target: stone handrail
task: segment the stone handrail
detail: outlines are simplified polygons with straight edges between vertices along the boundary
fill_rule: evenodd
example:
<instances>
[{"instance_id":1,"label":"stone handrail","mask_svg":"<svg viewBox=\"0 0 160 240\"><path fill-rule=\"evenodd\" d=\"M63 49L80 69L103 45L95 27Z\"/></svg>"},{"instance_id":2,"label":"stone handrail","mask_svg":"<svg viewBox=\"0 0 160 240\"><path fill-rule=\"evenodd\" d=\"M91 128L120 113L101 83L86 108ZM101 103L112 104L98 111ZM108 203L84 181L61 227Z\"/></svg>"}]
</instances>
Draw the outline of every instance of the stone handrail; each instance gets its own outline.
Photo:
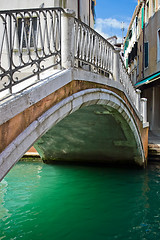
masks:
<instances>
[{"instance_id":1,"label":"stone handrail","mask_svg":"<svg viewBox=\"0 0 160 240\"><path fill-rule=\"evenodd\" d=\"M105 39L95 31L87 25L79 20L75 18L74 21L74 29L75 35L74 33L75 39L74 38L75 46L75 59L79 60L85 63L89 64L98 71L101 70L109 74L113 75L113 61L114 47Z\"/></svg>"},{"instance_id":2,"label":"stone handrail","mask_svg":"<svg viewBox=\"0 0 160 240\"><path fill-rule=\"evenodd\" d=\"M120 70L119 74L120 78L119 79L120 82L124 87L131 99L135 106L136 106L136 94L137 96L136 90L132 83L129 75L124 64L123 60L119 54L119 72Z\"/></svg>"}]
</instances>

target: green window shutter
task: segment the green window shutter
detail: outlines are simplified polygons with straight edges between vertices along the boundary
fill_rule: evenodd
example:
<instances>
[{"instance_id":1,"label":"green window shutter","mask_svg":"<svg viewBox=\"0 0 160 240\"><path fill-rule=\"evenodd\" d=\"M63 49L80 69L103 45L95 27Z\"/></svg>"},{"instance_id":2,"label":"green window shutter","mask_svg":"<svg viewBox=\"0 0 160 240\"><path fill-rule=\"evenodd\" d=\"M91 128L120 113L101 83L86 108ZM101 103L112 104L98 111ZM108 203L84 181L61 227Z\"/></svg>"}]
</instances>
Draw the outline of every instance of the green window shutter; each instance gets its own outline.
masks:
<instances>
[{"instance_id":1,"label":"green window shutter","mask_svg":"<svg viewBox=\"0 0 160 240\"><path fill-rule=\"evenodd\" d=\"M142 30L144 26L144 6L142 9L141 21L142 23Z\"/></svg>"},{"instance_id":2,"label":"green window shutter","mask_svg":"<svg viewBox=\"0 0 160 240\"><path fill-rule=\"evenodd\" d=\"M145 68L147 68L149 63L149 51L147 50L149 50L148 46L148 42L146 42L144 46L145 53L144 51L145 59Z\"/></svg>"}]
</instances>

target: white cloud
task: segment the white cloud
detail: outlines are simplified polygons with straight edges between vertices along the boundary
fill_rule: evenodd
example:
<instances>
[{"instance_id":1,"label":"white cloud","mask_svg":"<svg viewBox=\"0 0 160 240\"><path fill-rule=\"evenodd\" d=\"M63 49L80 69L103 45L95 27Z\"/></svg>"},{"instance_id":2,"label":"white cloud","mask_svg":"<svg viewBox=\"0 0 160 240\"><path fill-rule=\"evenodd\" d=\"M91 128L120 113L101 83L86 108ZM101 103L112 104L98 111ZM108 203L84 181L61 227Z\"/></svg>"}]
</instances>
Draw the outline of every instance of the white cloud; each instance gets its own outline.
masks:
<instances>
[{"instance_id":1,"label":"white cloud","mask_svg":"<svg viewBox=\"0 0 160 240\"><path fill-rule=\"evenodd\" d=\"M101 28L99 27L95 27L95 31L96 31L105 38L106 38L106 39L110 37L110 35L103 32Z\"/></svg>"},{"instance_id":2,"label":"white cloud","mask_svg":"<svg viewBox=\"0 0 160 240\"><path fill-rule=\"evenodd\" d=\"M117 20L118 19L109 18L103 19L99 18L97 19L96 20L96 26L98 26L102 28L106 28L111 27L117 29L121 29L122 24L123 23ZM128 28L128 24L124 23L124 28Z\"/></svg>"},{"instance_id":3,"label":"white cloud","mask_svg":"<svg viewBox=\"0 0 160 240\"><path fill-rule=\"evenodd\" d=\"M122 32L121 30L122 26L122 22L114 18L108 18L104 19L100 18L97 18L96 20L95 29L98 33L102 35L103 37L108 38L114 35L116 35L118 38L118 42L121 42L122 38ZM124 25L123 25L126 31L127 31L129 24L129 22L127 21L128 23L124 23Z\"/></svg>"}]
</instances>

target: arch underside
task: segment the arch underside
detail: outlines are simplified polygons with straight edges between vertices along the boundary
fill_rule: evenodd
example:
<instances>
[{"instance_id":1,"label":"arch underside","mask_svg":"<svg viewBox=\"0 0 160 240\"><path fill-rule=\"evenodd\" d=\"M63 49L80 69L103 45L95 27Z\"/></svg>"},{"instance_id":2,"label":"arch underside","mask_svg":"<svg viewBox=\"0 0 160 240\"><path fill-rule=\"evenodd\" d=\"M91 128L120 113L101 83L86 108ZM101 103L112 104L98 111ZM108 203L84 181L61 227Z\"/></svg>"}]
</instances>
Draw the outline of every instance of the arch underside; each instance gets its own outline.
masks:
<instances>
[{"instance_id":1,"label":"arch underside","mask_svg":"<svg viewBox=\"0 0 160 240\"><path fill-rule=\"evenodd\" d=\"M45 162L60 161L89 162L104 163L111 164L109 163L124 164L131 164L135 163L135 159L138 157L139 153L137 150L137 144L133 133L130 128L128 124L120 113L112 107L103 105L90 105L82 108L69 115L62 120L43 135L34 145L41 157Z\"/></svg>"},{"instance_id":2,"label":"arch underside","mask_svg":"<svg viewBox=\"0 0 160 240\"><path fill-rule=\"evenodd\" d=\"M137 127L132 117L132 115L119 96L107 90L103 90L103 97L97 101L95 99L96 91L91 90L92 94L87 90L81 92L89 92L88 93L88 97L86 102L82 100L83 104L78 106L70 112L59 122L51 127L34 145L44 162L60 161L89 162L125 164L134 164L143 165L144 161L143 148ZM76 93L79 98L80 93ZM75 95L74 101L76 98L76 94ZM85 94L85 99L87 95Z\"/></svg>"}]
</instances>

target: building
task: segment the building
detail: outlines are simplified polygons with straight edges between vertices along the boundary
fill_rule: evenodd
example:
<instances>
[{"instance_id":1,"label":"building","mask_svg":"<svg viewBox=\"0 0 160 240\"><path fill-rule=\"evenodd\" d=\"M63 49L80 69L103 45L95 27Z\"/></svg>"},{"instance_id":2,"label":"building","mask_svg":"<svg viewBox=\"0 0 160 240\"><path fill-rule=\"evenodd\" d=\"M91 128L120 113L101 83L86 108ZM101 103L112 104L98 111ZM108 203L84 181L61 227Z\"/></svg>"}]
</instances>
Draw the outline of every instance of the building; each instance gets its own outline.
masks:
<instances>
[{"instance_id":1,"label":"building","mask_svg":"<svg viewBox=\"0 0 160 240\"><path fill-rule=\"evenodd\" d=\"M9 0L7 1L2 1L1 4L1 10L21 9L34 8L44 8L57 7L68 8L74 10L76 14L77 19L78 18L85 23L93 28L94 26L95 13L95 9L94 8L96 4L96 0L44 0L46 1L40 0L34 0L21 1L17 0L11 1L13 0Z\"/></svg>"},{"instance_id":2,"label":"building","mask_svg":"<svg viewBox=\"0 0 160 240\"><path fill-rule=\"evenodd\" d=\"M114 36L107 38L107 41L111 43L114 47L117 51L118 50L122 58L124 57L123 44L122 42L117 42L117 38L118 40L117 36L114 35Z\"/></svg>"},{"instance_id":3,"label":"building","mask_svg":"<svg viewBox=\"0 0 160 240\"><path fill-rule=\"evenodd\" d=\"M128 30L127 35L125 39L124 46L124 51L125 63L132 80L136 87L140 89L142 97L147 98L148 102L148 120L150 123L150 137L158 139L160 143L160 0L138 0L138 4L135 10L130 24Z\"/></svg>"}]
</instances>

